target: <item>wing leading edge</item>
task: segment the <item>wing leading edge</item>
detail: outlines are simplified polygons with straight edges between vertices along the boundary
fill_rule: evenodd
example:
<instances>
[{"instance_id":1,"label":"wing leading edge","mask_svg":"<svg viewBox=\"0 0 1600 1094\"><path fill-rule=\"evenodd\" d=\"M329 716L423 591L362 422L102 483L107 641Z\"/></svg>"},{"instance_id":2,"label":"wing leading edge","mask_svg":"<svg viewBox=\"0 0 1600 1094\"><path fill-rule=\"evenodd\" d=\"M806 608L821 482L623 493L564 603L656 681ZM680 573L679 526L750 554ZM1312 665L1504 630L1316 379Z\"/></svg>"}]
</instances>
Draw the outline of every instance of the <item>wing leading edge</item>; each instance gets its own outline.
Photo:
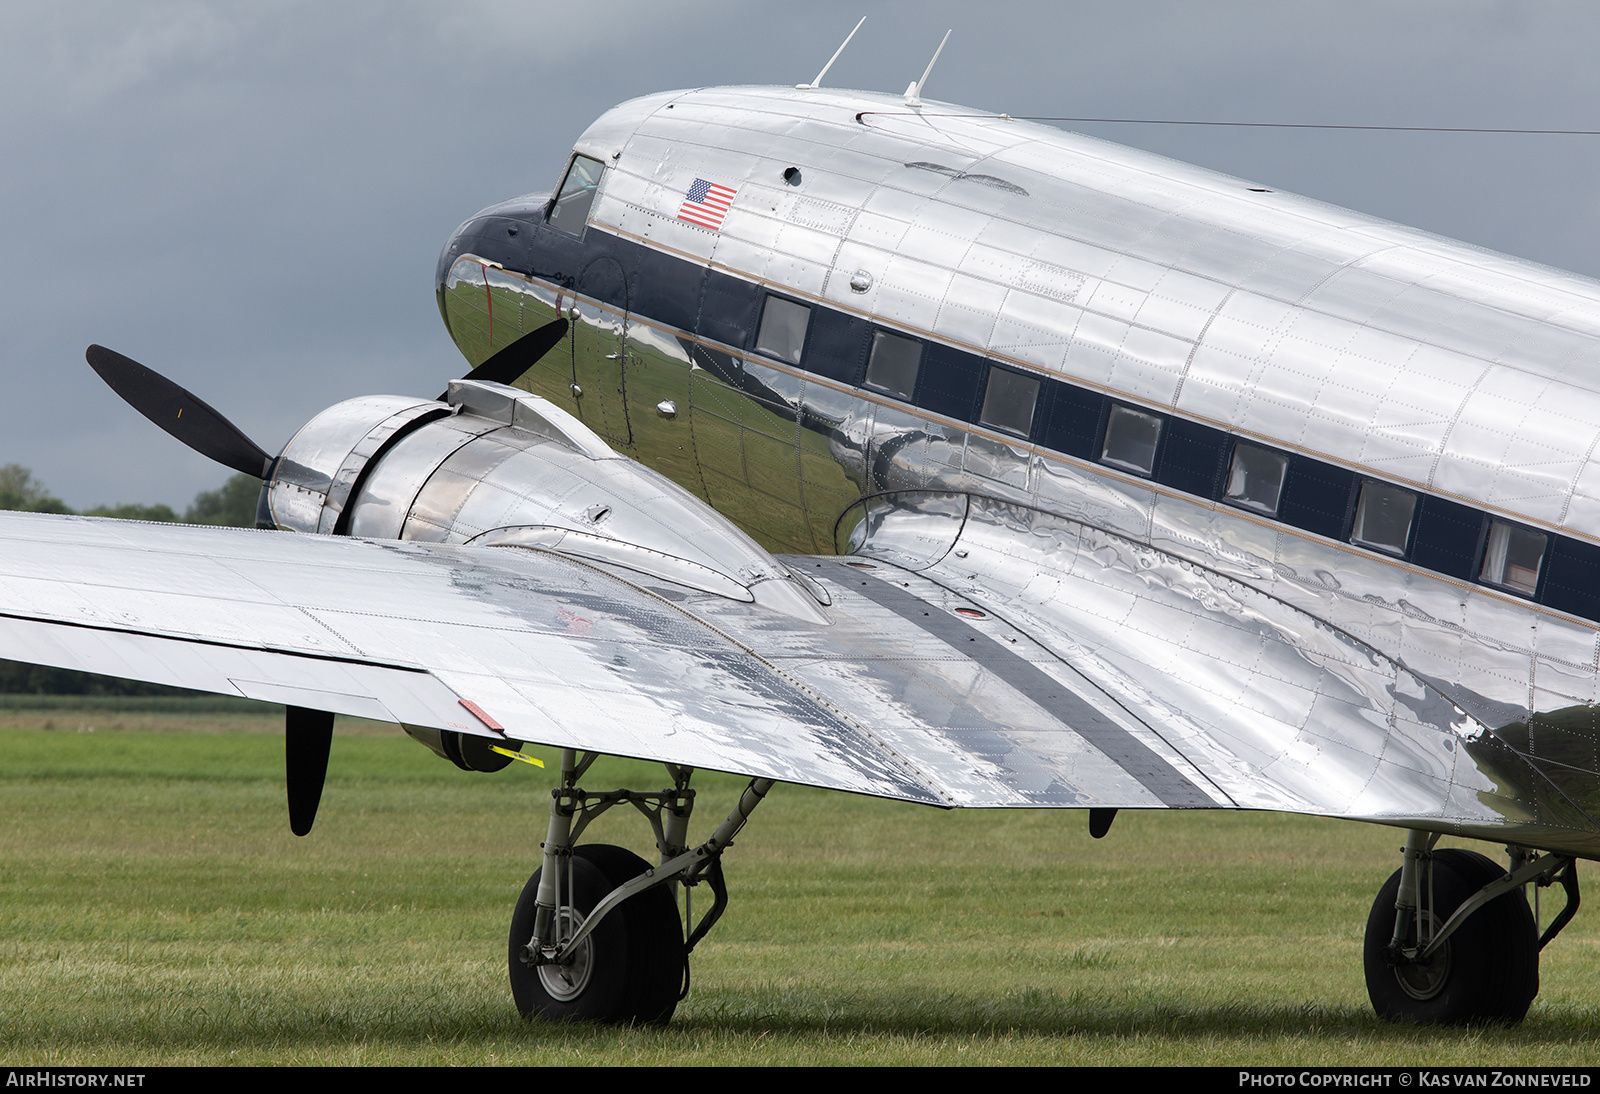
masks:
<instances>
[{"instance_id":1,"label":"wing leading edge","mask_svg":"<svg viewBox=\"0 0 1600 1094\"><path fill-rule=\"evenodd\" d=\"M524 547L465 547L0 513L0 656L423 726L633 756L944 806L1262 808L1489 832L1559 849L1600 850L1590 802L1568 782L1559 788L1491 732L1400 665L1277 600L1151 549L1061 518L963 496L932 495L876 505L859 556L788 559L829 593L824 626L624 569Z\"/></svg>"}]
</instances>

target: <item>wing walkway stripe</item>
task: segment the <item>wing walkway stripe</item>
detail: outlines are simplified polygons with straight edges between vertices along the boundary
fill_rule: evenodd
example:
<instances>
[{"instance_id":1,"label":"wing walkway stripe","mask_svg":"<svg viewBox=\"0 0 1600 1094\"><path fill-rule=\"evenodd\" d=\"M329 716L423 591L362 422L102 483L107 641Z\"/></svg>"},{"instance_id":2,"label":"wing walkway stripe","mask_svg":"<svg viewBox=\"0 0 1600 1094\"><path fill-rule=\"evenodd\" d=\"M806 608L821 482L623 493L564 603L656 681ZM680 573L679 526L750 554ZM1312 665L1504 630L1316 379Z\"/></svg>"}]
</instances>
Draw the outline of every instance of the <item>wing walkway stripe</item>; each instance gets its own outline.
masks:
<instances>
[{"instance_id":1,"label":"wing walkway stripe","mask_svg":"<svg viewBox=\"0 0 1600 1094\"><path fill-rule=\"evenodd\" d=\"M929 604L888 579L876 579L841 562L839 567L856 580L845 582L845 587L866 597L952 647L962 657L978 663L1058 719L1128 773L1169 808L1217 808L1219 803L1146 745L1069 688L1018 653L984 636L976 651L969 641L978 632L952 613L938 608L928 612Z\"/></svg>"}]
</instances>

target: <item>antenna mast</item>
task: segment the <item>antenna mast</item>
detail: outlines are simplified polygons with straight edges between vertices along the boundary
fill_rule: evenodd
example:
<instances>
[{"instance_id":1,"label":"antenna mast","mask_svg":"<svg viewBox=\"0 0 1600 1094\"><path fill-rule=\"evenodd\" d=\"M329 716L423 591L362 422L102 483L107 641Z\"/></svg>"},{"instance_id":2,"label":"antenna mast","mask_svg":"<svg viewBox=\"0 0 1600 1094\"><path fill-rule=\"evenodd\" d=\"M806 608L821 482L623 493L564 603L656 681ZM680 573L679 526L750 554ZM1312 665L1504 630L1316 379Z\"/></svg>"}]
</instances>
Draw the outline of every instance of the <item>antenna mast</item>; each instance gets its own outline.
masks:
<instances>
[{"instance_id":1,"label":"antenna mast","mask_svg":"<svg viewBox=\"0 0 1600 1094\"><path fill-rule=\"evenodd\" d=\"M810 83L796 85L796 89L816 89L820 87L821 81L852 39L861 26L865 21L866 16L863 16L814 79Z\"/></svg>"},{"instance_id":2,"label":"antenna mast","mask_svg":"<svg viewBox=\"0 0 1600 1094\"><path fill-rule=\"evenodd\" d=\"M905 101L908 106L918 107L922 105L920 94L951 33L948 29L938 48L930 61L921 78L908 86L905 96Z\"/></svg>"}]
</instances>

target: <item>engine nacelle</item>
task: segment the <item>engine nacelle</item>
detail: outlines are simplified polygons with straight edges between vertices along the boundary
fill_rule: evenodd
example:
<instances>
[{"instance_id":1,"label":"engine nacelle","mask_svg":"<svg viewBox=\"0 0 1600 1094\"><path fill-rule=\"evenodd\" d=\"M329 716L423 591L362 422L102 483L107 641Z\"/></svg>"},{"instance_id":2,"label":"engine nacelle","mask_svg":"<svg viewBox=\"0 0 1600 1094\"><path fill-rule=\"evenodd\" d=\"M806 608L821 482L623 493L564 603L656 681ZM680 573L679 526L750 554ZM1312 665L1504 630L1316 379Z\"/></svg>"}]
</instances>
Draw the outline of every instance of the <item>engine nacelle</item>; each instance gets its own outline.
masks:
<instances>
[{"instance_id":1,"label":"engine nacelle","mask_svg":"<svg viewBox=\"0 0 1600 1094\"><path fill-rule=\"evenodd\" d=\"M781 563L706 503L657 473L617 453L578 419L541 397L495 382L452 381L445 403L390 395L359 398L332 406L301 429L279 454L263 493L271 525L282 530L467 545L537 548L627 569L825 625L825 592Z\"/></svg>"},{"instance_id":2,"label":"engine nacelle","mask_svg":"<svg viewBox=\"0 0 1600 1094\"><path fill-rule=\"evenodd\" d=\"M496 742L488 738L446 730L403 724L402 729L412 738L461 769L466 771L491 772L502 770L512 762L512 757L492 751ZM515 741L507 741L501 746L508 745L520 752L521 744Z\"/></svg>"}]
</instances>

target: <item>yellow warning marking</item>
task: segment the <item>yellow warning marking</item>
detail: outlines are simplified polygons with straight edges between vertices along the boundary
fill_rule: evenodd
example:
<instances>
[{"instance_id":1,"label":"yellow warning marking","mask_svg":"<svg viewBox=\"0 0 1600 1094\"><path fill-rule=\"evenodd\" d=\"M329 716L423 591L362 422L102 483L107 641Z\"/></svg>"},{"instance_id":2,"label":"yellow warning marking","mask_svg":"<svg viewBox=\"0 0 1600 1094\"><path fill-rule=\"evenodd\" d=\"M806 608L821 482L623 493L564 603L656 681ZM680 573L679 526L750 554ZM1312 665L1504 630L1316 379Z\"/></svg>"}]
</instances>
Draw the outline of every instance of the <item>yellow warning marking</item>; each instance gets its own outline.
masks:
<instances>
[{"instance_id":1,"label":"yellow warning marking","mask_svg":"<svg viewBox=\"0 0 1600 1094\"><path fill-rule=\"evenodd\" d=\"M545 767L544 762L540 759L498 746L490 745L491 751L541 768Z\"/></svg>"}]
</instances>

